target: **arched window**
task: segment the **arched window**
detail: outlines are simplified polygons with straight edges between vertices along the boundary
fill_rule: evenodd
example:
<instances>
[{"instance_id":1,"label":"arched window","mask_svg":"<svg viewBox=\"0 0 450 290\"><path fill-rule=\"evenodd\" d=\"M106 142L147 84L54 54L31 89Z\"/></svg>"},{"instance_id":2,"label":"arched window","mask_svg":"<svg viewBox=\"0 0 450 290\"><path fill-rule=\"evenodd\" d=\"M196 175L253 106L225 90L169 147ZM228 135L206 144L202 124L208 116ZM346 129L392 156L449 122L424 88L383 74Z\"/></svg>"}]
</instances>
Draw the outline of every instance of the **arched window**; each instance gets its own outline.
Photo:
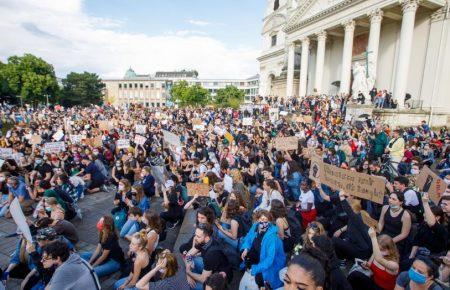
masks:
<instances>
[{"instance_id":1,"label":"arched window","mask_svg":"<svg viewBox=\"0 0 450 290\"><path fill-rule=\"evenodd\" d=\"M279 6L279 0L275 0L274 3L274 11L278 10Z\"/></svg>"}]
</instances>

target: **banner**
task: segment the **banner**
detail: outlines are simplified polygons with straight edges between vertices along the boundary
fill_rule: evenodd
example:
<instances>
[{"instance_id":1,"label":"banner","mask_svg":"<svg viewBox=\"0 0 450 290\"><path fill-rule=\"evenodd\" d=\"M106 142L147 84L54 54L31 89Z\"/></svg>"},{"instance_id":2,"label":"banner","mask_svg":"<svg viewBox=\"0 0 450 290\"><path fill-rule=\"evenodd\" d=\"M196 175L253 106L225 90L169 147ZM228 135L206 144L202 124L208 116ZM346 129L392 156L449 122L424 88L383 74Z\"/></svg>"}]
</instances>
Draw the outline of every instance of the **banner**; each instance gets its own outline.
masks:
<instances>
[{"instance_id":1,"label":"banner","mask_svg":"<svg viewBox=\"0 0 450 290\"><path fill-rule=\"evenodd\" d=\"M128 149L130 146L130 140L128 139L121 139L117 140L117 148L120 149Z\"/></svg>"},{"instance_id":2,"label":"banner","mask_svg":"<svg viewBox=\"0 0 450 290\"><path fill-rule=\"evenodd\" d=\"M179 136L175 134L165 130L161 130L163 131L164 141L167 143L176 147L181 147L181 143L180 138Z\"/></svg>"},{"instance_id":3,"label":"banner","mask_svg":"<svg viewBox=\"0 0 450 290\"><path fill-rule=\"evenodd\" d=\"M294 136L290 137L278 137L274 139L275 148L279 151L297 150L298 148L298 138Z\"/></svg>"},{"instance_id":4,"label":"banner","mask_svg":"<svg viewBox=\"0 0 450 290\"><path fill-rule=\"evenodd\" d=\"M250 117L245 117L247 118L243 118L243 123L242 121L243 126L252 126L253 124L253 119Z\"/></svg>"},{"instance_id":5,"label":"banner","mask_svg":"<svg viewBox=\"0 0 450 290\"><path fill-rule=\"evenodd\" d=\"M209 190L209 185L204 183L186 183L187 191L188 189L188 195L190 196L194 196L195 194L199 194L197 195L202 196L209 197L209 193L210 189Z\"/></svg>"},{"instance_id":6,"label":"banner","mask_svg":"<svg viewBox=\"0 0 450 290\"><path fill-rule=\"evenodd\" d=\"M138 145L144 145L147 139L147 138L144 137L140 135L135 135L134 143Z\"/></svg>"},{"instance_id":7,"label":"banner","mask_svg":"<svg viewBox=\"0 0 450 290\"><path fill-rule=\"evenodd\" d=\"M74 144L80 144L84 138L85 140L86 138L86 136L84 135L70 135L70 141Z\"/></svg>"},{"instance_id":8,"label":"banner","mask_svg":"<svg viewBox=\"0 0 450 290\"><path fill-rule=\"evenodd\" d=\"M434 203L438 204L440 199L442 195L445 191L447 186L444 180L443 180L428 167L424 166L421 170L416 180L416 184L421 192L427 192L430 198Z\"/></svg>"},{"instance_id":9,"label":"banner","mask_svg":"<svg viewBox=\"0 0 450 290\"><path fill-rule=\"evenodd\" d=\"M135 128L135 133L140 134L146 134L146 125L136 125Z\"/></svg>"},{"instance_id":10,"label":"banner","mask_svg":"<svg viewBox=\"0 0 450 290\"><path fill-rule=\"evenodd\" d=\"M343 169L337 167L323 162L316 154L311 157L310 178L316 181L329 186L334 189L342 190L354 196L365 199L370 200L379 204L383 204L383 202L385 191L385 179L382 177L374 176Z\"/></svg>"},{"instance_id":11,"label":"banner","mask_svg":"<svg viewBox=\"0 0 450 290\"><path fill-rule=\"evenodd\" d=\"M65 151L65 142L47 142L49 143L45 143L44 146L43 151L46 153L50 153L50 154L54 153L58 153L62 151Z\"/></svg>"},{"instance_id":12,"label":"banner","mask_svg":"<svg viewBox=\"0 0 450 290\"><path fill-rule=\"evenodd\" d=\"M53 139L56 141L60 141L64 136L64 133L62 131L58 131L53 135Z\"/></svg>"},{"instance_id":13,"label":"banner","mask_svg":"<svg viewBox=\"0 0 450 290\"><path fill-rule=\"evenodd\" d=\"M15 222L18 228L28 242L32 243L32 237L30 229L26 221L26 219L19 202L17 198L14 198L10 205L9 212L10 210L11 215Z\"/></svg>"}]
</instances>

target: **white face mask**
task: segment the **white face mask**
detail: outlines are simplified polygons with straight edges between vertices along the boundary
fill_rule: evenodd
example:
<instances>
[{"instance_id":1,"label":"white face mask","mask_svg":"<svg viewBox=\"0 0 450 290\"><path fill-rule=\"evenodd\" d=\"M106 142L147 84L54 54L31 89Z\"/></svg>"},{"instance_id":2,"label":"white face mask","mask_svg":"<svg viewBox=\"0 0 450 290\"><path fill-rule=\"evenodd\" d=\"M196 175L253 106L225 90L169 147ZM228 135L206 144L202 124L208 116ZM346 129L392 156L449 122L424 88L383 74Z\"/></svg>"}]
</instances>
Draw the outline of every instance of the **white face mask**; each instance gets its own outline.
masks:
<instances>
[{"instance_id":1,"label":"white face mask","mask_svg":"<svg viewBox=\"0 0 450 290\"><path fill-rule=\"evenodd\" d=\"M444 179L444 181L448 186L450 183L450 179Z\"/></svg>"},{"instance_id":2,"label":"white face mask","mask_svg":"<svg viewBox=\"0 0 450 290\"><path fill-rule=\"evenodd\" d=\"M416 169L411 169L411 173L412 175L416 175L419 174L420 170Z\"/></svg>"}]
</instances>

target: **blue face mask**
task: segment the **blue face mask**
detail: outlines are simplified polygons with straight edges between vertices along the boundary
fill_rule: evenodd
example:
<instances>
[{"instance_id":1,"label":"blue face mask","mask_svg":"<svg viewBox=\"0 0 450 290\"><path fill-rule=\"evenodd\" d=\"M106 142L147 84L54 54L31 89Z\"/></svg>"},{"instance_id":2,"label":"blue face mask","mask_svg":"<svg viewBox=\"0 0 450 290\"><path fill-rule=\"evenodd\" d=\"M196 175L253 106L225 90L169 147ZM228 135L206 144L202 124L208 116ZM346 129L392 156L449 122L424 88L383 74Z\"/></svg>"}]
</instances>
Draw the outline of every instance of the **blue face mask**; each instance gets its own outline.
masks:
<instances>
[{"instance_id":1,"label":"blue face mask","mask_svg":"<svg viewBox=\"0 0 450 290\"><path fill-rule=\"evenodd\" d=\"M421 274L411 267L408 273L409 278L414 282L417 284L421 285L425 284L426 280L426 277L422 274Z\"/></svg>"}]
</instances>

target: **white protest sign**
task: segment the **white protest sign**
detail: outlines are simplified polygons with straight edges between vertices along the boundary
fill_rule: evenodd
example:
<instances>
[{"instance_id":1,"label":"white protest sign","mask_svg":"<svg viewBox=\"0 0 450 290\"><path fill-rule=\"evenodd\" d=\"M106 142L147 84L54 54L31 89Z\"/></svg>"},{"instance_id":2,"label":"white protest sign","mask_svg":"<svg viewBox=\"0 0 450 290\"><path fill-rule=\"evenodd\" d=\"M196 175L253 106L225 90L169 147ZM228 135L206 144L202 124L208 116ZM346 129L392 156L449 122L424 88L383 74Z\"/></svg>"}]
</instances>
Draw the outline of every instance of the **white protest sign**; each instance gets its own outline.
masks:
<instances>
[{"instance_id":1,"label":"white protest sign","mask_svg":"<svg viewBox=\"0 0 450 290\"><path fill-rule=\"evenodd\" d=\"M203 124L195 124L197 125L193 125L193 130L200 131L204 131L205 129L205 125Z\"/></svg>"},{"instance_id":2,"label":"white protest sign","mask_svg":"<svg viewBox=\"0 0 450 290\"><path fill-rule=\"evenodd\" d=\"M60 141L64 136L64 133L62 131L58 131L53 135L53 139L56 141Z\"/></svg>"},{"instance_id":3,"label":"white protest sign","mask_svg":"<svg viewBox=\"0 0 450 290\"><path fill-rule=\"evenodd\" d=\"M0 157L4 159L10 158L13 153L13 152L12 148L0 148Z\"/></svg>"},{"instance_id":4,"label":"white protest sign","mask_svg":"<svg viewBox=\"0 0 450 290\"><path fill-rule=\"evenodd\" d=\"M2 159L0 159L0 170L3 165L5 161Z\"/></svg>"},{"instance_id":5,"label":"white protest sign","mask_svg":"<svg viewBox=\"0 0 450 290\"><path fill-rule=\"evenodd\" d=\"M134 143L138 145L144 145L144 144L146 141L148 139L140 135L135 135Z\"/></svg>"},{"instance_id":6,"label":"white protest sign","mask_svg":"<svg viewBox=\"0 0 450 290\"><path fill-rule=\"evenodd\" d=\"M242 121L243 126L252 126L253 124L253 119L250 117L245 117L247 118L243 118L243 123Z\"/></svg>"},{"instance_id":7,"label":"white protest sign","mask_svg":"<svg viewBox=\"0 0 450 290\"><path fill-rule=\"evenodd\" d=\"M136 125L135 128L135 132L138 134L145 134L146 132L146 125Z\"/></svg>"},{"instance_id":8,"label":"white protest sign","mask_svg":"<svg viewBox=\"0 0 450 290\"><path fill-rule=\"evenodd\" d=\"M175 134L165 130L163 130L164 140L166 142L171 145L175 146L176 147L181 147L181 143L180 138L179 136Z\"/></svg>"},{"instance_id":9,"label":"white protest sign","mask_svg":"<svg viewBox=\"0 0 450 290\"><path fill-rule=\"evenodd\" d=\"M117 148L120 149L128 149L130 146L130 140L128 139L121 139L117 140Z\"/></svg>"},{"instance_id":10,"label":"white protest sign","mask_svg":"<svg viewBox=\"0 0 450 290\"><path fill-rule=\"evenodd\" d=\"M269 118L271 122L274 122L278 120L279 116L279 109L277 108L270 108L269 111Z\"/></svg>"},{"instance_id":11,"label":"white protest sign","mask_svg":"<svg viewBox=\"0 0 450 290\"><path fill-rule=\"evenodd\" d=\"M70 135L70 139L73 144L80 144L83 139L86 139L86 136L84 135Z\"/></svg>"},{"instance_id":12,"label":"white protest sign","mask_svg":"<svg viewBox=\"0 0 450 290\"><path fill-rule=\"evenodd\" d=\"M44 149L43 149L45 153L58 153L62 151L65 151L65 142L49 142L44 144Z\"/></svg>"},{"instance_id":13,"label":"white protest sign","mask_svg":"<svg viewBox=\"0 0 450 290\"><path fill-rule=\"evenodd\" d=\"M281 111L280 110L279 115L283 116L287 116L288 114L289 113L285 111Z\"/></svg>"},{"instance_id":14,"label":"white protest sign","mask_svg":"<svg viewBox=\"0 0 450 290\"><path fill-rule=\"evenodd\" d=\"M32 243L32 237L30 229L26 221L25 215L24 215L19 202L17 198L14 198L14 199L11 203L9 208L11 215L20 231L21 231L23 235L28 242Z\"/></svg>"}]
</instances>

